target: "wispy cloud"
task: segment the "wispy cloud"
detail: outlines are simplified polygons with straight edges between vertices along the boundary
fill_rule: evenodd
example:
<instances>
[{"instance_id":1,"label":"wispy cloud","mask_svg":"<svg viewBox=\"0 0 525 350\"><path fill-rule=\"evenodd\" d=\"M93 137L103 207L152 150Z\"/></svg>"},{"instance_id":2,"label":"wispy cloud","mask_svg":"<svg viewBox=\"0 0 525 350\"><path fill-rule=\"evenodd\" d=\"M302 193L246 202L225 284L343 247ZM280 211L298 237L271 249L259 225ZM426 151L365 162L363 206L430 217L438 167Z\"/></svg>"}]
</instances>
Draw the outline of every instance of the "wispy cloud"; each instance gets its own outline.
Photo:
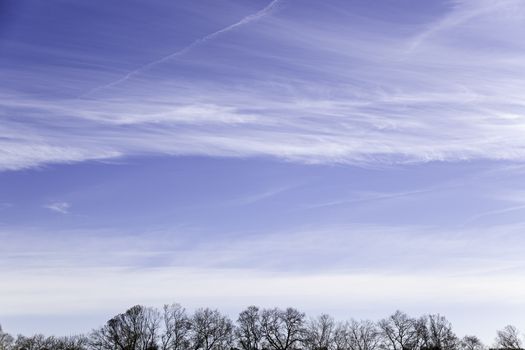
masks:
<instances>
[{"instance_id":1,"label":"wispy cloud","mask_svg":"<svg viewBox=\"0 0 525 350\"><path fill-rule=\"evenodd\" d=\"M131 250L114 240L102 242L83 238L85 243L65 245L53 239L31 253L32 247L20 244L26 253L14 260L15 250L11 247L7 255L2 253L0 269L5 287L0 289L0 306L4 316L24 314L75 314L119 312L136 303L156 305L176 300L191 308L210 305L232 312L232 317L244 305L257 304L263 306L292 305L309 312L336 310L334 316L344 318L362 311L369 317L371 310L384 316L397 307L421 313L436 309L450 316L470 308L525 309L523 274L524 264L519 244L509 239L509 232L516 233L524 228L501 228L480 233L472 232L465 236L448 232L439 239L428 239L428 235L411 236L405 227L386 233L386 228L350 227L338 233L323 231L298 232L294 235L275 235L219 244L213 243L183 252L175 249L170 252L151 249L152 240L132 240L138 246L144 241L143 249ZM398 265L405 255L405 269L365 268L343 269L336 262L365 259L368 265L378 260L378 255L382 255L383 264ZM509 313L497 313L481 326L497 329L502 318L508 321ZM172 264L143 266L144 260L160 257ZM468 329L471 317L462 324L454 323L460 331ZM360 230L360 238L351 237L351 231ZM286 266L286 270L272 268L272 264ZM9 268L13 262L19 264L16 270ZM330 259L332 264L318 268ZM108 315L100 317L100 323L104 322ZM166 242L156 242L166 249ZM120 237L129 243L129 237ZM113 264L106 263L109 256Z\"/></svg>"},{"instance_id":2,"label":"wispy cloud","mask_svg":"<svg viewBox=\"0 0 525 350\"><path fill-rule=\"evenodd\" d=\"M83 97L88 96L96 92L116 85L122 83L136 75L146 71L162 63L184 55L194 48L207 42L221 35L244 25L246 25L265 16L277 7L278 3L284 0L272 0L268 5L261 10L253 14L247 16L235 23L203 37L196 40L189 45L169 55L156 60L128 73L121 78L105 85L97 87L82 95Z\"/></svg>"},{"instance_id":3,"label":"wispy cloud","mask_svg":"<svg viewBox=\"0 0 525 350\"><path fill-rule=\"evenodd\" d=\"M232 235L198 241L184 238L184 234L170 231L130 235L116 234L110 231L81 231L75 230L51 232L28 231L1 232L4 243L1 261L6 270L16 265L19 270L31 269L37 266L49 268L64 266L75 268L114 266L139 269L169 266L229 269L246 269L267 272L284 271L303 274L334 272L349 273L371 272L376 273L426 273L430 271L451 275L469 275L510 270L522 271L525 266L525 261L521 254L521 239L519 234L523 229L523 224L505 225L494 225L483 229L477 228L446 229L429 226L394 226L354 224L319 227L298 227L286 230L254 232L248 235Z\"/></svg>"},{"instance_id":4,"label":"wispy cloud","mask_svg":"<svg viewBox=\"0 0 525 350\"><path fill-rule=\"evenodd\" d=\"M335 315L342 317L367 305L367 312L375 308L385 314L395 308L405 306L422 313L435 308L447 314L457 312L459 307L474 309L491 305L499 309L506 308L525 309L522 276L525 268L521 240L522 225L501 225L481 229L443 230L435 227L360 225L349 225L318 228L299 228L287 231L217 240L210 239L188 245L171 232L163 234L115 235L110 230L34 232L4 229L0 234L3 243L0 249L0 269L5 287L0 290L0 306L5 316L24 314L81 314L113 310L117 312L136 303L158 305L175 300L191 307L209 305L238 311L241 306L255 303L264 306L293 305L307 310L339 310ZM497 327L495 318L484 326ZM506 312L498 316L510 317ZM103 284L103 289L92 287Z\"/></svg>"},{"instance_id":5,"label":"wispy cloud","mask_svg":"<svg viewBox=\"0 0 525 350\"><path fill-rule=\"evenodd\" d=\"M66 202L54 202L47 204L43 207L57 213L64 214L68 214L71 207L70 203Z\"/></svg>"},{"instance_id":6,"label":"wispy cloud","mask_svg":"<svg viewBox=\"0 0 525 350\"><path fill-rule=\"evenodd\" d=\"M282 187L272 188L262 192L244 196L233 199L226 202L227 205L234 205L239 206L248 205L260 202L269 199L273 198L283 193L295 188L301 186L297 184L296 185L280 186Z\"/></svg>"},{"instance_id":7,"label":"wispy cloud","mask_svg":"<svg viewBox=\"0 0 525 350\"><path fill-rule=\"evenodd\" d=\"M410 45L410 51L415 50L427 40L432 40L435 35L437 39L442 32L452 29L478 17L491 14L501 9L508 10L513 10L514 5L516 5L516 0L511 0L493 1L479 0L475 1L471 0L455 0L451 2L452 4L452 10L450 14L432 24L424 31L416 36Z\"/></svg>"},{"instance_id":8,"label":"wispy cloud","mask_svg":"<svg viewBox=\"0 0 525 350\"><path fill-rule=\"evenodd\" d=\"M294 1L280 11L271 12L279 4L275 0L262 10L210 35L171 55L151 63L110 84L114 89L97 89L96 97L72 99L57 96L42 98L26 95L4 88L0 103L3 107L0 146L0 169L12 170L60 162L64 163L139 154L199 155L244 157L267 156L302 163L382 164L483 159L521 161L525 159L525 123L523 98L525 65L521 57L525 48L519 35L523 30L524 2L508 0L493 8L488 2L458 1L443 18L430 26L419 26L408 34L401 23L379 23L385 28L378 33L365 30L373 23L348 21L344 12L336 17L330 8L317 3L316 14L326 11L325 16L297 18ZM209 40L241 25L244 32L217 40ZM166 65L162 75L148 67L162 63ZM417 50L405 51L419 35ZM61 74L60 70L49 66L50 73ZM100 79L108 72L100 72Z\"/></svg>"},{"instance_id":9,"label":"wispy cloud","mask_svg":"<svg viewBox=\"0 0 525 350\"><path fill-rule=\"evenodd\" d=\"M432 192L437 189L432 188L427 189L417 190L404 192L388 193L381 193L361 192L355 193L354 198L350 199L339 199L327 202L312 204L305 206L306 209L315 209L334 206L349 204L353 204L370 202L396 199L409 198L415 197L419 195Z\"/></svg>"},{"instance_id":10,"label":"wispy cloud","mask_svg":"<svg viewBox=\"0 0 525 350\"><path fill-rule=\"evenodd\" d=\"M496 217L514 213L518 214L522 211L525 211L525 192L519 185L519 187L511 183L507 186L513 190L502 188L500 188L493 193L488 193L487 196L497 204L497 207L492 209L483 211L471 216L464 221L464 226L483 219ZM510 169L506 168L507 173L510 171L516 171L516 169ZM518 174L520 170L518 167ZM521 216L519 216L521 223Z\"/></svg>"}]
</instances>

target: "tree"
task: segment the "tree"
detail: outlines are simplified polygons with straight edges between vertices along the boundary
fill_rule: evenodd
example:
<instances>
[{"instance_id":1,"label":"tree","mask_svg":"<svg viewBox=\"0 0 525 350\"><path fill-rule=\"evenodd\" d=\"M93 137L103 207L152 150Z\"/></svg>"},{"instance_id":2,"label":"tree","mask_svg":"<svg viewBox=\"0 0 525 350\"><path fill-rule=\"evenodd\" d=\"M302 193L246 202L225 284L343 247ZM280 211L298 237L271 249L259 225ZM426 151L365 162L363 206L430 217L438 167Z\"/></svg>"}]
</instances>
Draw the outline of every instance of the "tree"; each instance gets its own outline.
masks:
<instances>
[{"instance_id":1,"label":"tree","mask_svg":"<svg viewBox=\"0 0 525 350\"><path fill-rule=\"evenodd\" d=\"M154 308L137 305L110 319L104 326L91 332L89 336L80 335L63 337L47 336L40 334L29 336L18 335L15 339L0 327L0 350L296 350L300 349L309 350L487 350L478 337L469 335L459 339L454 332L451 324L445 317L438 314L425 315L419 318L412 318L400 310L376 323L367 320L359 321L335 322L331 316L322 314L307 321L304 313L292 308L282 309L278 308L260 309L256 306L249 306L239 314L236 328L230 319L215 309L205 308L198 309L190 316L180 304L172 304L163 306L161 312ZM523 350L521 334L516 327L509 325L497 332L494 347L498 350Z\"/></svg>"},{"instance_id":2,"label":"tree","mask_svg":"<svg viewBox=\"0 0 525 350\"><path fill-rule=\"evenodd\" d=\"M417 320L411 318L406 314L398 310L394 314L383 320L379 321L378 325L382 341L382 348L390 350L412 350L417 348L420 340Z\"/></svg>"},{"instance_id":3,"label":"tree","mask_svg":"<svg viewBox=\"0 0 525 350\"><path fill-rule=\"evenodd\" d=\"M193 349L198 350L198 349L207 350L225 350L231 348L233 333L233 323L228 317L223 315L217 310L212 310L208 308L200 309L196 310L192 318Z\"/></svg>"},{"instance_id":4,"label":"tree","mask_svg":"<svg viewBox=\"0 0 525 350\"><path fill-rule=\"evenodd\" d=\"M90 342L93 348L97 350L157 350L157 342L160 320L159 312L155 309L145 307L140 305L136 305L129 309L124 313L116 316L108 321L101 329L97 330L92 333Z\"/></svg>"},{"instance_id":5,"label":"tree","mask_svg":"<svg viewBox=\"0 0 525 350\"><path fill-rule=\"evenodd\" d=\"M374 350L378 349L381 341L380 334L377 327L373 322L366 320L360 322L353 320L346 326L348 327L350 350Z\"/></svg>"},{"instance_id":6,"label":"tree","mask_svg":"<svg viewBox=\"0 0 525 350\"><path fill-rule=\"evenodd\" d=\"M419 335L422 341L422 348L430 350L454 350L458 348L459 341L457 337L453 332L451 323L444 317L438 314L433 314L421 318L416 326Z\"/></svg>"},{"instance_id":7,"label":"tree","mask_svg":"<svg viewBox=\"0 0 525 350\"><path fill-rule=\"evenodd\" d=\"M55 348L56 339L53 337L47 337L41 334L37 334L29 337L21 336L23 335L18 335L13 348L16 350L54 350Z\"/></svg>"},{"instance_id":8,"label":"tree","mask_svg":"<svg viewBox=\"0 0 525 350\"><path fill-rule=\"evenodd\" d=\"M458 345L461 350L483 350L486 348L485 347L479 338L475 336L467 335L461 339L461 340Z\"/></svg>"},{"instance_id":9,"label":"tree","mask_svg":"<svg viewBox=\"0 0 525 350\"><path fill-rule=\"evenodd\" d=\"M261 318L261 326L263 337L271 348L275 350L287 350L292 349L300 343L303 339L305 331L304 327L305 319L305 314L300 312L296 309L292 308L288 308L285 310L275 308L273 309L266 309L262 311Z\"/></svg>"},{"instance_id":10,"label":"tree","mask_svg":"<svg viewBox=\"0 0 525 350\"><path fill-rule=\"evenodd\" d=\"M191 327L191 322L186 313L186 310L180 304L174 304L170 305L164 305L162 319L164 331L160 339L161 341L161 350L184 350L189 349L190 339L189 339Z\"/></svg>"},{"instance_id":11,"label":"tree","mask_svg":"<svg viewBox=\"0 0 525 350\"><path fill-rule=\"evenodd\" d=\"M495 343L495 347L503 349L511 349L516 350L521 349L522 343L518 329L514 326L508 325L503 329L498 331Z\"/></svg>"},{"instance_id":12,"label":"tree","mask_svg":"<svg viewBox=\"0 0 525 350\"><path fill-rule=\"evenodd\" d=\"M334 330L333 337L333 344L334 350L350 350L351 346L350 327L349 322L339 322L336 326Z\"/></svg>"},{"instance_id":13,"label":"tree","mask_svg":"<svg viewBox=\"0 0 525 350\"><path fill-rule=\"evenodd\" d=\"M88 345L88 339L84 336L78 335L76 336L71 336L56 338L53 346L53 350L86 350Z\"/></svg>"},{"instance_id":14,"label":"tree","mask_svg":"<svg viewBox=\"0 0 525 350\"><path fill-rule=\"evenodd\" d=\"M327 350L333 348L333 335L335 327L335 323L334 319L330 316L326 314L322 314L315 319L311 319L308 323L306 328L306 332L304 342L307 349L314 350Z\"/></svg>"},{"instance_id":15,"label":"tree","mask_svg":"<svg viewBox=\"0 0 525 350\"><path fill-rule=\"evenodd\" d=\"M237 326L235 330L235 336L240 346L244 350L259 350L261 345L262 340L261 317L259 308L255 306L250 306L240 313L237 322Z\"/></svg>"},{"instance_id":16,"label":"tree","mask_svg":"<svg viewBox=\"0 0 525 350\"><path fill-rule=\"evenodd\" d=\"M0 327L0 350L9 350L14 341L14 338L9 334L4 332L2 329L1 324Z\"/></svg>"}]
</instances>

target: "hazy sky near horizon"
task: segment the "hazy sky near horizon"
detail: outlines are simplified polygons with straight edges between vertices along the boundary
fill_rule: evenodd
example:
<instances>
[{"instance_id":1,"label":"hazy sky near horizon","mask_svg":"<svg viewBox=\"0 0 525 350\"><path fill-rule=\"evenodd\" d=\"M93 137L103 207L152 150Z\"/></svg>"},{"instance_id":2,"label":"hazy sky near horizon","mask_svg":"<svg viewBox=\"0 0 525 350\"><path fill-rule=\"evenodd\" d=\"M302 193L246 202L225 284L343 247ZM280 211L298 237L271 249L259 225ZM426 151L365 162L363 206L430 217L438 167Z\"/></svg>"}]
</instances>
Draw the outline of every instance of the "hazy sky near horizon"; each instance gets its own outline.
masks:
<instances>
[{"instance_id":1,"label":"hazy sky near horizon","mask_svg":"<svg viewBox=\"0 0 525 350\"><path fill-rule=\"evenodd\" d=\"M0 324L9 332L64 334L85 331L103 324L110 316L136 303L151 305L178 302L189 308L213 305L233 315L248 305L299 307L310 315L326 311L339 318L381 318L400 308L412 314L440 313L449 317L459 334L477 334L490 343L496 330L512 322L522 327L525 308L525 219L525 2L517 0L350 0L176 0L116 0L112 1L6 0L0 3Z\"/></svg>"}]
</instances>

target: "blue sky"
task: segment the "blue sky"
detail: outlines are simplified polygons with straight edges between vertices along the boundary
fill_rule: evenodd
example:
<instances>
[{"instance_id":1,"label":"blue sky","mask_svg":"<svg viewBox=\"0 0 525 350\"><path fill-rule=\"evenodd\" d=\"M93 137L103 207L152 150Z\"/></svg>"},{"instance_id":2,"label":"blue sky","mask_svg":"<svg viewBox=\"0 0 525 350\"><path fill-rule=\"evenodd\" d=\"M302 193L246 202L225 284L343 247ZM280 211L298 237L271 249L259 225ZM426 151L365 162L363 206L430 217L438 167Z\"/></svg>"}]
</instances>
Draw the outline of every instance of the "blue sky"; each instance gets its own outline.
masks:
<instances>
[{"instance_id":1,"label":"blue sky","mask_svg":"<svg viewBox=\"0 0 525 350\"><path fill-rule=\"evenodd\" d=\"M324 310L340 318L380 318L400 308L415 315L437 311L448 316L460 335L474 332L490 343L499 327L520 321L525 308L523 237L525 206L525 66L524 55L525 5L521 0L377 1L250 0L246 1L124 1L6 0L0 7L0 190L0 321L7 332L71 333L88 330L135 303L159 305L176 301L190 308L211 305L234 315L247 305L295 305L313 315Z\"/></svg>"}]
</instances>

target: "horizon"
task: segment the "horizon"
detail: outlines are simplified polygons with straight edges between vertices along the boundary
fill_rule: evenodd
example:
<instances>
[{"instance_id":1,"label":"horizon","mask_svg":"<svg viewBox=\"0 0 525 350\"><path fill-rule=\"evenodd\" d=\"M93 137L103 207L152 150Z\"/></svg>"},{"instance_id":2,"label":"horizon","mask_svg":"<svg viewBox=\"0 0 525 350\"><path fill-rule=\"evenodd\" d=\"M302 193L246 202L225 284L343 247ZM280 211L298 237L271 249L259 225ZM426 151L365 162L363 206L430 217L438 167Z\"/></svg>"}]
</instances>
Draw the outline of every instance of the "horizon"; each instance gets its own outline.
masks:
<instances>
[{"instance_id":1,"label":"horizon","mask_svg":"<svg viewBox=\"0 0 525 350\"><path fill-rule=\"evenodd\" d=\"M0 240L0 325L9 333L69 334L103 325L110 317L136 304L156 307L177 301L191 310L204 306L215 307L233 317L247 305L295 307L313 317L323 311L337 318L379 319L399 309L413 315L445 314L459 335L475 334L490 346L497 330L509 324L521 325L525 311L524 246L525 206L525 87L525 2L518 0L345 1L285 0L162 0L68 1L6 0L0 6Z\"/></svg>"}]
</instances>

